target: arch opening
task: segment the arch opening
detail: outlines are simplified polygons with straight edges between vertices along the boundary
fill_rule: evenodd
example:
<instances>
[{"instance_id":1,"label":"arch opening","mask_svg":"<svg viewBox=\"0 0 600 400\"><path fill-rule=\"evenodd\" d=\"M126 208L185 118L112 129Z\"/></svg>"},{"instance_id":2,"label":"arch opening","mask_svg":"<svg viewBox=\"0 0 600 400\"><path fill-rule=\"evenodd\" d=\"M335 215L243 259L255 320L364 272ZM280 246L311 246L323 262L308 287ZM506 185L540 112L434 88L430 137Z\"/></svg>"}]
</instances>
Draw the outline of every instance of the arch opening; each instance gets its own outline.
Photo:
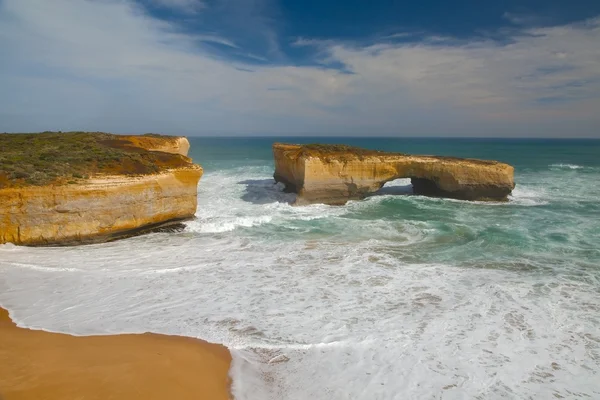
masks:
<instances>
[{"instance_id":1,"label":"arch opening","mask_svg":"<svg viewBox=\"0 0 600 400\"><path fill-rule=\"evenodd\" d=\"M397 195L401 196L410 195L414 194L413 187L412 183L410 178L398 178L385 182L380 189L373 193L373 195Z\"/></svg>"},{"instance_id":2,"label":"arch opening","mask_svg":"<svg viewBox=\"0 0 600 400\"><path fill-rule=\"evenodd\" d=\"M451 198L456 197L456 194L442 190L434 180L424 178L408 177L401 178L396 178L385 182L380 189L370 195L397 195L401 196L412 195L419 195L433 197L444 197Z\"/></svg>"}]
</instances>

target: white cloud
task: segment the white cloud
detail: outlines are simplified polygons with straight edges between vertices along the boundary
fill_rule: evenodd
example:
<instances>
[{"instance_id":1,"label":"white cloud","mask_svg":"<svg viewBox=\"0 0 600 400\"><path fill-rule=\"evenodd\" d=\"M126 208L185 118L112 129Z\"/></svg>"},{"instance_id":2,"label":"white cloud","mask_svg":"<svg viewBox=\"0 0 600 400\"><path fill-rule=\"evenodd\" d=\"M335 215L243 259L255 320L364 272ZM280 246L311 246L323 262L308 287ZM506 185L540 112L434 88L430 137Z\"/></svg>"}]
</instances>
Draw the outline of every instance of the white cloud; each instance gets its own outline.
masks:
<instances>
[{"instance_id":1,"label":"white cloud","mask_svg":"<svg viewBox=\"0 0 600 400\"><path fill-rule=\"evenodd\" d=\"M228 47L235 48L240 48L233 41L214 35L199 35L195 38L202 42L214 43L223 45Z\"/></svg>"},{"instance_id":2,"label":"white cloud","mask_svg":"<svg viewBox=\"0 0 600 400\"><path fill-rule=\"evenodd\" d=\"M352 74L318 67L246 65L214 58L200 44L207 41L237 48L237 44L213 34L183 34L174 25L151 17L129 0L5 0L0 3L0 47L3 53L0 73L0 131L60 129L110 130L117 132L137 132L158 131L187 134L300 133L442 135L599 135L600 117L600 19L572 25L530 29L506 46L490 41L455 42L447 38L410 43L361 46L325 41L298 40L297 45L318 44L323 64L343 64Z\"/></svg>"},{"instance_id":3,"label":"white cloud","mask_svg":"<svg viewBox=\"0 0 600 400\"><path fill-rule=\"evenodd\" d=\"M530 108L543 107L538 103L542 98L554 97L575 102L598 101L600 95L600 18L581 25L531 29L515 39L514 43L504 45L489 41L478 41L457 45L437 45L432 42L407 45L378 45L356 49L339 46L331 47L331 58L345 64L362 79L363 87L383 85L380 89L389 91L404 90L410 93L416 101L431 102L441 101L459 106L481 108L485 111L495 110L499 107L516 110L522 107Z\"/></svg>"}]
</instances>

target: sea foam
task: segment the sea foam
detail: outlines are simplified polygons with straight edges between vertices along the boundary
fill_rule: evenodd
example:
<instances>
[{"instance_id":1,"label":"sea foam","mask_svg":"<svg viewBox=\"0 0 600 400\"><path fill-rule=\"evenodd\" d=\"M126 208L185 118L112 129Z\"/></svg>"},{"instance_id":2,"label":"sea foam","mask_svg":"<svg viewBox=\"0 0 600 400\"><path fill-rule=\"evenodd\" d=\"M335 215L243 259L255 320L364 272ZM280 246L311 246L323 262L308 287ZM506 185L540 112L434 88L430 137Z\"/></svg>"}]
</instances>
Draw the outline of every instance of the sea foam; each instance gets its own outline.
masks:
<instances>
[{"instance_id":1,"label":"sea foam","mask_svg":"<svg viewBox=\"0 0 600 400\"><path fill-rule=\"evenodd\" d=\"M574 164L558 163L556 164L551 164L550 167L553 168L571 169L572 170L582 169L585 167L578 165Z\"/></svg>"},{"instance_id":2,"label":"sea foam","mask_svg":"<svg viewBox=\"0 0 600 400\"><path fill-rule=\"evenodd\" d=\"M0 304L8 308L18 325L81 335L148 331L196 337L230 346L233 355L232 390L237 400L459 398L599 397L600 343L598 251L593 242L600 239L596 221L583 212L592 212L596 192L577 177L562 182L557 171L520 175L511 201L500 206L385 193L339 207L320 205L292 207L293 197L274 184L267 166L208 172L200 183L197 219L179 233L156 233L110 243L68 248L31 248L0 246Z\"/></svg>"}]
</instances>

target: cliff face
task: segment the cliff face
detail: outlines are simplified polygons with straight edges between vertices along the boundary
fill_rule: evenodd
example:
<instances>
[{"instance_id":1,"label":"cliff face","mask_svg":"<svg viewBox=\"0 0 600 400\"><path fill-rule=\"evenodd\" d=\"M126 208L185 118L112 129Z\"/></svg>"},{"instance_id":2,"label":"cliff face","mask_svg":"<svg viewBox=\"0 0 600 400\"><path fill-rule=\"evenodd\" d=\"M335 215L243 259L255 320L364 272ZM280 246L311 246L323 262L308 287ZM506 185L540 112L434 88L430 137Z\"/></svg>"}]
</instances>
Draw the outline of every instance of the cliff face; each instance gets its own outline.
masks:
<instances>
[{"instance_id":1,"label":"cliff face","mask_svg":"<svg viewBox=\"0 0 600 400\"><path fill-rule=\"evenodd\" d=\"M147 147L153 151L166 150L174 154L175 167L162 166L159 172L150 174L112 175L101 174L69 184L53 184L41 186L9 187L0 190L0 242L27 245L73 244L105 241L127 236L153 228L167 225L194 217L197 205L197 184L202 175L202 168L186 157L189 142L184 138L168 138L162 146L159 138L135 137L118 138L133 142L139 151Z\"/></svg>"},{"instance_id":2,"label":"cliff face","mask_svg":"<svg viewBox=\"0 0 600 400\"><path fill-rule=\"evenodd\" d=\"M174 154L179 154L187 157L190 148L190 144L187 138L183 137L168 137L138 136L129 135L120 137L123 140L129 141L130 145L150 151L157 151Z\"/></svg>"},{"instance_id":3,"label":"cliff face","mask_svg":"<svg viewBox=\"0 0 600 400\"><path fill-rule=\"evenodd\" d=\"M276 143L273 147L275 162L275 179L285 184L287 189L298 193L296 204L322 203L331 204L344 204L351 199L360 199L380 189L386 182L401 178L411 178L414 192L420 194L468 200L497 201L504 201L514 188L514 170L512 166L494 161L487 161L446 157L424 156L417 156L380 152L342 146L300 145L292 145Z\"/></svg>"},{"instance_id":4,"label":"cliff face","mask_svg":"<svg viewBox=\"0 0 600 400\"><path fill-rule=\"evenodd\" d=\"M4 189L0 191L0 243L8 242L26 245L71 244L104 241L130 235L138 231L193 217L196 211L197 199L197 184L202 174L201 168L193 166L185 169L178 169L154 175L134 177L115 176L91 179L81 184Z\"/></svg>"}]
</instances>

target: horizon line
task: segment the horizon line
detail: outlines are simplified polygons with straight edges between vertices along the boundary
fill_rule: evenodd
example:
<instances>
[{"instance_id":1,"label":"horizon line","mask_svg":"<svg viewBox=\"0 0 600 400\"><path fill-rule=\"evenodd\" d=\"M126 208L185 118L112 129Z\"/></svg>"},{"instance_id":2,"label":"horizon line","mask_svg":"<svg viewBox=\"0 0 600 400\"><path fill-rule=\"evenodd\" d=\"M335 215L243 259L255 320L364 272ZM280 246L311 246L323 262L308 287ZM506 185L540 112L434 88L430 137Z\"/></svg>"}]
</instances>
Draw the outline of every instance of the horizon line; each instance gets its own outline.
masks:
<instances>
[{"instance_id":1,"label":"horizon line","mask_svg":"<svg viewBox=\"0 0 600 400\"><path fill-rule=\"evenodd\" d=\"M381 135L330 135L300 134L254 134L246 135L226 134L222 135L214 134L199 134L195 135L171 133L146 132L142 133L116 133L105 131L83 130L76 130L62 131L58 130L56 131L22 132L0 132L0 134L26 134L83 132L90 133L106 133L118 135L138 135L157 134L169 136L182 136L190 138L211 138L216 139L220 138L227 139L250 138L314 138L341 139L345 138L366 139L473 139L496 140L585 140L600 141L600 137L579 136L575 137L535 136L512 136L508 137L496 136L403 136Z\"/></svg>"}]
</instances>

